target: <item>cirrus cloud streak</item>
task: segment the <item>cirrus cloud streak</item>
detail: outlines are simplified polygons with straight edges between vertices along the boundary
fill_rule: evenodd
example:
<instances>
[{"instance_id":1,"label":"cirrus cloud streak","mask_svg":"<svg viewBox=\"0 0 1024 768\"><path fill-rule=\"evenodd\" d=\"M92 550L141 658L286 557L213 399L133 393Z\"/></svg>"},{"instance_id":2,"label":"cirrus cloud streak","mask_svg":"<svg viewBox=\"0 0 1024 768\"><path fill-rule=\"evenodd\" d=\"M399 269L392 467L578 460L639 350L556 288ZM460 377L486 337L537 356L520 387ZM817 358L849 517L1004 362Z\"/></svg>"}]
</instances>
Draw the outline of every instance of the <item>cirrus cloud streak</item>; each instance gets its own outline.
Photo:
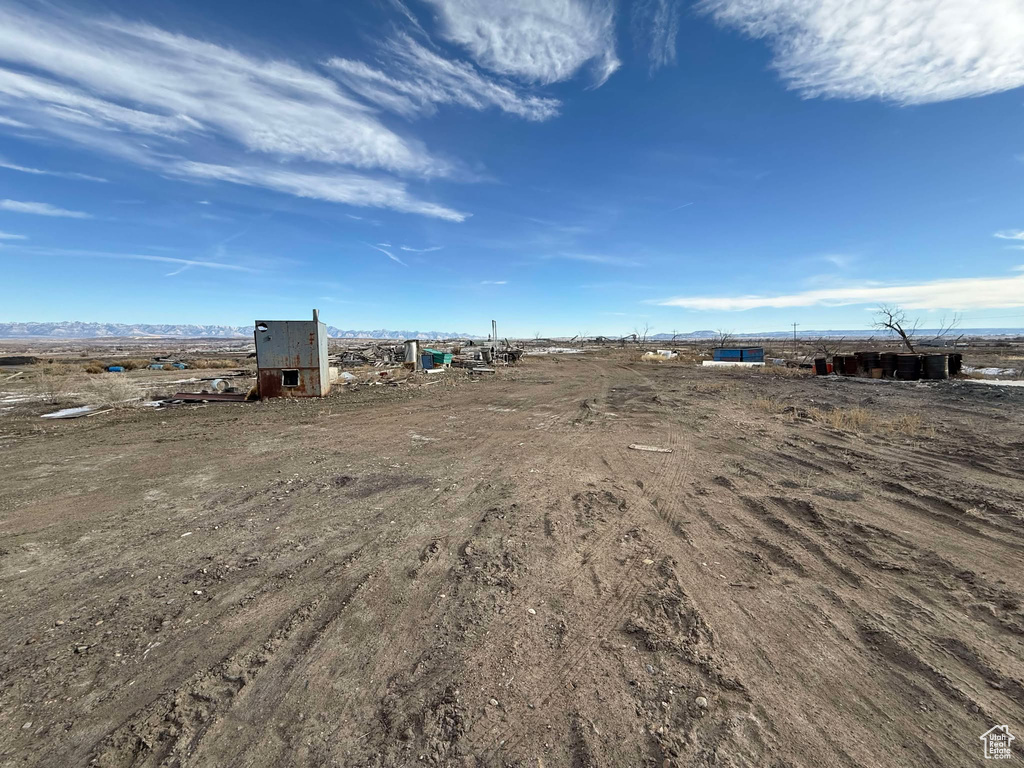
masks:
<instances>
[{"instance_id":1,"label":"cirrus cloud streak","mask_svg":"<svg viewBox=\"0 0 1024 768\"><path fill-rule=\"evenodd\" d=\"M921 310L1002 308L1024 306L1024 274L1010 277L982 277L946 279L913 284L897 284L855 285L811 290L789 294L767 295L749 295L726 297L704 296L682 297L654 300L648 303L704 311L744 311L754 309L776 309L801 307L897 304L907 309Z\"/></svg>"},{"instance_id":2,"label":"cirrus cloud streak","mask_svg":"<svg viewBox=\"0 0 1024 768\"><path fill-rule=\"evenodd\" d=\"M809 96L857 99L878 98L904 104L918 104L991 94L1024 86L1024 5L1018 0L766 0L703 0L699 7L724 25L733 26L753 37L767 39L774 52L773 65L790 88Z\"/></svg>"}]
</instances>

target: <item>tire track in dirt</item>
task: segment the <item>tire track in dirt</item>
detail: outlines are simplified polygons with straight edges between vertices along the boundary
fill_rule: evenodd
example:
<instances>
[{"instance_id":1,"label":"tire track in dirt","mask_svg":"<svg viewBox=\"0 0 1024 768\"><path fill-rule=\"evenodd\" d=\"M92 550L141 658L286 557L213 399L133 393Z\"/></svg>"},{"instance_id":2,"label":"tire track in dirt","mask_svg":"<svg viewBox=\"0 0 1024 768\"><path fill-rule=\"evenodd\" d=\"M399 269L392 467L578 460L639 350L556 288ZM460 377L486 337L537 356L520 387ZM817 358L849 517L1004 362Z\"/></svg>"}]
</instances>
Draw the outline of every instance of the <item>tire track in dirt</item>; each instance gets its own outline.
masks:
<instances>
[{"instance_id":1,"label":"tire track in dirt","mask_svg":"<svg viewBox=\"0 0 1024 768\"><path fill-rule=\"evenodd\" d=\"M283 651L286 661L292 652L298 657L347 607L372 576L370 571L333 599L316 598L294 610L258 648L240 649L213 666L195 673L180 687L162 696L133 715L104 739L93 752L92 763L99 766L153 766L182 763L190 757L208 731L234 704L236 698L245 687L254 682L265 668ZM326 616L318 615L325 602L331 607Z\"/></svg>"},{"instance_id":2,"label":"tire track in dirt","mask_svg":"<svg viewBox=\"0 0 1024 768\"><path fill-rule=\"evenodd\" d=\"M590 614L593 618L574 631L568 646L560 652L561 662L536 665L523 676L529 688L537 692L541 709L567 685L568 679L576 674L599 640L624 620L628 607L634 603L643 583L636 574L649 550L640 548L627 563L613 590ZM591 579L590 565L594 558L605 550L613 539L633 529L640 520L642 504L630 503L625 502L624 514L607 525L598 536L587 541L577 564L569 563L549 576L556 582L554 588L543 588L541 592L577 594L572 587L576 582ZM529 729L507 731L507 726L499 722L481 734L476 720L469 728L468 743L479 749L489 749L492 756L502 745L494 746L495 736L500 730L506 736L504 750L512 754L529 733ZM593 458L606 467L612 466L608 459L615 458L627 465L633 460L621 446L610 455L602 451ZM674 454L657 454L653 481L660 479L672 462ZM516 633L511 617L494 627L504 636ZM536 598L536 588L533 595L522 595L520 602L529 606ZM649 500L651 483L641 489L640 498ZM669 433L670 446L676 442L673 434ZM649 384L651 380L641 375L641 379ZM619 498L613 495L612 499L618 504Z\"/></svg>"}]
</instances>

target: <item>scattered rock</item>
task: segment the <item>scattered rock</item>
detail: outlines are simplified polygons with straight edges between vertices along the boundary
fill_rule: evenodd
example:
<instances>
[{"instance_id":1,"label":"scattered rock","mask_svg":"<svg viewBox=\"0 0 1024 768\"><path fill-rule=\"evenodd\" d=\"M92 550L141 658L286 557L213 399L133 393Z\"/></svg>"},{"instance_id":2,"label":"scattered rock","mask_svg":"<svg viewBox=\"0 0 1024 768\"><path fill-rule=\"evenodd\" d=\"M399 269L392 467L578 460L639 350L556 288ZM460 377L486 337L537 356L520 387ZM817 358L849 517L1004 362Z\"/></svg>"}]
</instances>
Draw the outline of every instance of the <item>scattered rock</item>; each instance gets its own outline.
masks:
<instances>
[{"instance_id":1,"label":"scattered rock","mask_svg":"<svg viewBox=\"0 0 1024 768\"><path fill-rule=\"evenodd\" d=\"M55 622L55 626L62 626L66 623L62 620L56 620Z\"/></svg>"},{"instance_id":2,"label":"scattered rock","mask_svg":"<svg viewBox=\"0 0 1024 768\"><path fill-rule=\"evenodd\" d=\"M27 721L22 727L22 729L28 729L33 725L32 721Z\"/></svg>"},{"instance_id":3,"label":"scattered rock","mask_svg":"<svg viewBox=\"0 0 1024 768\"><path fill-rule=\"evenodd\" d=\"M83 653L88 650L89 646L87 645L80 645L75 647L75 654L79 654Z\"/></svg>"},{"instance_id":4,"label":"scattered rock","mask_svg":"<svg viewBox=\"0 0 1024 768\"><path fill-rule=\"evenodd\" d=\"M194 590L193 594L197 596L201 596L203 593L203 591L201 590Z\"/></svg>"},{"instance_id":5,"label":"scattered rock","mask_svg":"<svg viewBox=\"0 0 1024 768\"><path fill-rule=\"evenodd\" d=\"M650 565L654 564L654 560L650 559L645 559L642 561L644 565Z\"/></svg>"},{"instance_id":6,"label":"scattered rock","mask_svg":"<svg viewBox=\"0 0 1024 768\"><path fill-rule=\"evenodd\" d=\"M645 664L645 668L648 673L652 675L656 673L656 670L654 666L650 664Z\"/></svg>"},{"instance_id":7,"label":"scattered rock","mask_svg":"<svg viewBox=\"0 0 1024 768\"><path fill-rule=\"evenodd\" d=\"M702 696L698 696L695 700L696 705L700 708L703 709L707 708L708 704L708 700Z\"/></svg>"},{"instance_id":8,"label":"scattered rock","mask_svg":"<svg viewBox=\"0 0 1024 768\"><path fill-rule=\"evenodd\" d=\"M536 610L532 608L529 608L527 612L531 615L536 615Z\"/></svg>"},{"instance_id":9,"label":"scattered rock","mask_svg":"<svg viewBox=\"0 0 1024 768\"><path fill-rule=\"evenodd\" d=\"M489 704L492 706L498 706L498 702L499 703L496 699L492 698L490 699L489 700Z\"/></svg>"}]
</instances>

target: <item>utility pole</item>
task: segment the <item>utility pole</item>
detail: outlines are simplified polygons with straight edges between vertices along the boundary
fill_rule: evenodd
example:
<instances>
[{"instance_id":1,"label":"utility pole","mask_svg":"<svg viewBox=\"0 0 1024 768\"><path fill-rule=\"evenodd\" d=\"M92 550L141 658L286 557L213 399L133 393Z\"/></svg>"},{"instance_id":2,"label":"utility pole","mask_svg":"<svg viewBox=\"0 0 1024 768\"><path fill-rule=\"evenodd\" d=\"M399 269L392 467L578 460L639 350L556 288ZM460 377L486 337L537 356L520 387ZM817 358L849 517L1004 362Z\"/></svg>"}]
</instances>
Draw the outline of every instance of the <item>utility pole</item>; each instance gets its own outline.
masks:
<instances>
[{"instance_id":1,"label":"utility pole","mask_svg":"<svg viewBox=\"0 0 1024 768\"><path fill-rule=\"evenodd\" d=\"M797 352L797 331L798 323L794 322L793 324L793 330L794 352L795 356Z\"/></svg>"}]
</instances>

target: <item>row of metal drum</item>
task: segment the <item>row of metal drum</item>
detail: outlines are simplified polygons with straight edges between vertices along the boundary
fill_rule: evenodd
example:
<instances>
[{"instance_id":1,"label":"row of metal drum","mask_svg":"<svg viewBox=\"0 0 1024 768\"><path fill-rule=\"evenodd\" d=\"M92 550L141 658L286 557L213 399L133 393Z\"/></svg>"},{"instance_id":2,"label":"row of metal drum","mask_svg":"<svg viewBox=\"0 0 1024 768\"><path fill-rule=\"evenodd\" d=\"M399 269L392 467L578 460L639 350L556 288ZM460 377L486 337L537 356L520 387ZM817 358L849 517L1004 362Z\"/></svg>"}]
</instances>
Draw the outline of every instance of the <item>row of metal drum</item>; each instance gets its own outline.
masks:
<instances>
[{"instance_id":1,"label":"row of metal drum","mask_svg":"<svg viewBox=\"0 0 1024 768\"><path fill-rule=\"evenodd\" d=\"M962 353L931 353L925 354L885 352L858 352L852 355L834 355L830 367L826 358L815 359L815 370L818 375L833 373L838 375L880 378L893 378L903 380L936 379L946 379L960 372L962 365Z\"/></svg>"}]
</instances>

